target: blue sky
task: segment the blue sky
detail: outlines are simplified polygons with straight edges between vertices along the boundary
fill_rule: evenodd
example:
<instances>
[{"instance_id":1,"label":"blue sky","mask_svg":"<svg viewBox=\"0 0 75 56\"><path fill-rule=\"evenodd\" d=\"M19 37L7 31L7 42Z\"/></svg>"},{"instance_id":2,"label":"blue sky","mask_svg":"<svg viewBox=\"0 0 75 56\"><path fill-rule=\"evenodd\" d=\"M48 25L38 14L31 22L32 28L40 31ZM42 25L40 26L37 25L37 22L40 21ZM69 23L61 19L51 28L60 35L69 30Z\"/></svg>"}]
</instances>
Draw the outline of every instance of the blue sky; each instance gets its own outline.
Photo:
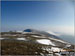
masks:
<instances>
[{"instance_id":1,"label":"blue sky","mask_svg":"<svg viewBox=\"0 0 75 56\"><path fill-rule=\"evenodd\" d=\"M74 33L73 29L74 31L74 4L73 2L68 0L69 1L5 1L1 3L1 15L2 21L1 19L2 23L2 31L17 30L24 30L26 28L33 28L47 31L51 31L65 33L73 34Z\"/></svg>"}]
</instances>

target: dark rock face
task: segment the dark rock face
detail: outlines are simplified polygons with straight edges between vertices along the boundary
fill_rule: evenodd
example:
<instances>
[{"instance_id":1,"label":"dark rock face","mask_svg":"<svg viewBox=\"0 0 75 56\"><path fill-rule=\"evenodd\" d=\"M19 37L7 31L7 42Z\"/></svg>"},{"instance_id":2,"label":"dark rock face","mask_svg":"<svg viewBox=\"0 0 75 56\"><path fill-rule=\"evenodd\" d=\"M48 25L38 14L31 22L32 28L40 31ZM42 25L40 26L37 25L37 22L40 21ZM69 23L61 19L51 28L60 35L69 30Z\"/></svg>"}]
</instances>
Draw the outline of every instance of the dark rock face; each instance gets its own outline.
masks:
<instances>
[{"instance_id":1,"label":"dark rock face","mask_svg":"<svg viewBox=\"0 0 75 56\"><path fill-rule=\"evenodd\" d=\"M38 45L32 44L30 42L18 41L12 41L8 40L10 41L6 40L2 40L1 43L1 54L4 55L40 55L41 52L42 54L43 50L40 45L36 44ZM46 52L46 51L45 50L45 52Z\"/></svg>"}]
</instances>

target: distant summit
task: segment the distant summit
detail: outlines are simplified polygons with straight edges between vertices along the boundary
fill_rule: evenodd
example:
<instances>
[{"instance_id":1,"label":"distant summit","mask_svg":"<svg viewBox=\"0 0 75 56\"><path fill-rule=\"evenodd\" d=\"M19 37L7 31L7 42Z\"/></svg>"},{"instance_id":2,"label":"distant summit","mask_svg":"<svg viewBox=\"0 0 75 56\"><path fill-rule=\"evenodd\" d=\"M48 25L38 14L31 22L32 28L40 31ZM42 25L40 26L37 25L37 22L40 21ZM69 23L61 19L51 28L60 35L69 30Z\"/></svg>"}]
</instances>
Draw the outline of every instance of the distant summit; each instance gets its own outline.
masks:
<instances>
[{"instance_id":1,"label":"distant summit","mask_svg":"<svg viewBox=\"0 0 75 56\"><path fill-rule=\"evenodd\" d=\"M32 34L37 34L45 36L54 38L59 39L61 39L59 37L50 33L44 31L32 29L25 29L23 32L23 34L29 34L27 33Z\"/></svg>"},{"instance_id":2,"label":"distant summit","mask_svg":"<svg viewBox=\"0 0 75 56\"><path fill-rule=\"evenodd\" d=\"M22 32L32 32L32 30L31 29L27 29Z\"/></svg>"}]
</instances>

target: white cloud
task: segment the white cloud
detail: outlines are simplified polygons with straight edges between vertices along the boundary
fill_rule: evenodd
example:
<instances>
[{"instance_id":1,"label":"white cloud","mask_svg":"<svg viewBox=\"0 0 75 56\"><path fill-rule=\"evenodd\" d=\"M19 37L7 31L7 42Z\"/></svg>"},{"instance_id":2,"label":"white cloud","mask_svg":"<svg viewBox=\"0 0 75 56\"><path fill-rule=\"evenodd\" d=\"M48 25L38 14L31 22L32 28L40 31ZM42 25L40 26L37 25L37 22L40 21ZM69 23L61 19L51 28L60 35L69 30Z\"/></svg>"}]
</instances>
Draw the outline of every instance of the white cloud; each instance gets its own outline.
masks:
<instances>
[{"instance_id":1,"label":"white cloud","mask_svg":"<svg viewBox=\"0 0 75 56\"><path fill-rule=\"evenodd\" d=\"M44 29L43 30L55 35L60 35L64 34L67 35L65 34L69 35L73 35L74 37L74 25L73 27L71 26L57 26L53 27L48 27L40 28L40 30Z\"/></svg>"},{"instance_id":2,"label":"white cloud","mask_svg":"<svg viewBox=\"0 0 75 56\"><path fill-rule=\"evenodd\" d=\"M62 34L74 35L74 27L55 27L57 28L51 30L54 32L58 32Z\"/></svg>"},{"instance_id":3,"label":"white cloud","mask_svg":"<svg viewBox=\"0 0 75 56\"><path fill-rule=\"evenodd\" d=\"M53 35L60 36L61 34L56 33L49 31L45 31Z\"/></svg>"}]
</instances>

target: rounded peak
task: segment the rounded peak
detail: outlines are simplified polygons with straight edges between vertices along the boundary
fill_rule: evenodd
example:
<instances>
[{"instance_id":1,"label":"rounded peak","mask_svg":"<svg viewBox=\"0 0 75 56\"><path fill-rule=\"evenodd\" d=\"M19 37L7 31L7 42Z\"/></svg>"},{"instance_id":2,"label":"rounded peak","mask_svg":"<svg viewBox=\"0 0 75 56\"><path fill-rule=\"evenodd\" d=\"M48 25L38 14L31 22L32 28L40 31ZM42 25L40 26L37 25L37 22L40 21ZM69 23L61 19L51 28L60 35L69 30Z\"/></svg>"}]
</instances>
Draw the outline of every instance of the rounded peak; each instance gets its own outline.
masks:
<instances>
[{"instance_id":1,"label":"rounded peak","mask_svg":"<svg viewBox=\"0 0 75 56\"><path fill-rule=\"evenodd\" d=\"M22 32L32 32L32 29L26 29Z\"/></svg>"},{"instance_id":2,"label":"rounded peak","mask_svg":"<svg viewBox=\"0 0 75 56\"><path fill-rule=\"evenodd\" d=\"M30 29L26 29L22 32L36 32L40 30Z\"/></svg>"}]
</instances>

